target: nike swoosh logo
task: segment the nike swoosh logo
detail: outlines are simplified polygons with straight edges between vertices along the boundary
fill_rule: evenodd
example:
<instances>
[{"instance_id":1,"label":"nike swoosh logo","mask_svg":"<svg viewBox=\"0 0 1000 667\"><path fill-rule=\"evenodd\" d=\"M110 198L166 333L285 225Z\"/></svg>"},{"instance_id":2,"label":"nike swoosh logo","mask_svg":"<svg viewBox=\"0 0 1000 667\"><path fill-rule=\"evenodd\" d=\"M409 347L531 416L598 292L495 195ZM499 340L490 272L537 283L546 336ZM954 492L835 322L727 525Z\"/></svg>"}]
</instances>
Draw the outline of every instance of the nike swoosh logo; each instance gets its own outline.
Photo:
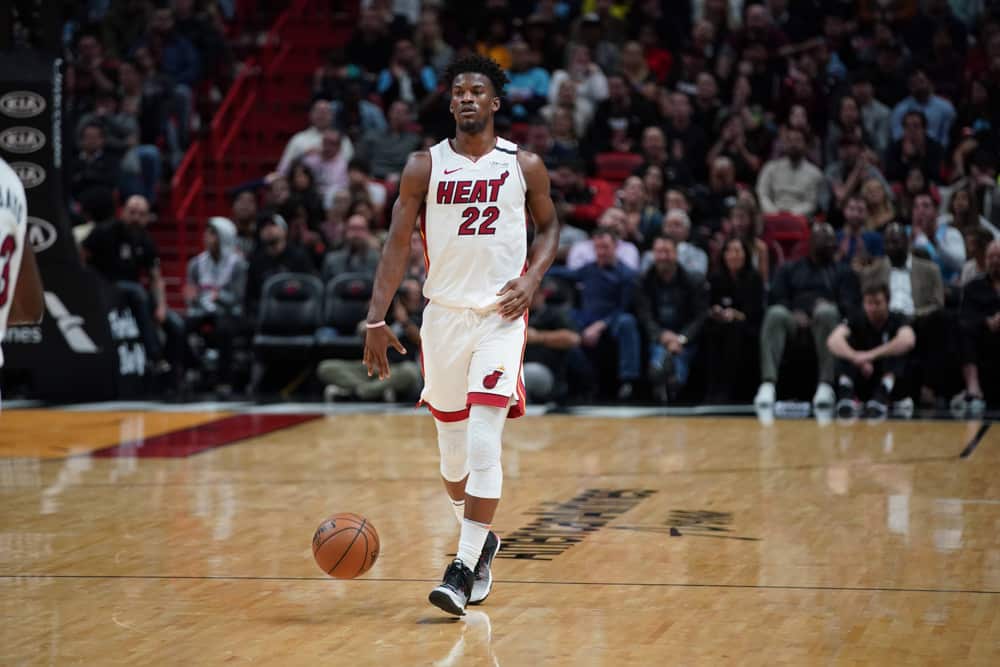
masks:
<instances>
[{"instance_id":1,"label":"nike swoosh logo","mask_svg":"<svg viewBox=\"0 0 1000 667\"><path fill-rule=\"evenodd\" d=\"M456 169L448 170L444 170L444 175L449 175L458 171L462 169L463 168L454 168Z\"/></svg>"}]
</instances>

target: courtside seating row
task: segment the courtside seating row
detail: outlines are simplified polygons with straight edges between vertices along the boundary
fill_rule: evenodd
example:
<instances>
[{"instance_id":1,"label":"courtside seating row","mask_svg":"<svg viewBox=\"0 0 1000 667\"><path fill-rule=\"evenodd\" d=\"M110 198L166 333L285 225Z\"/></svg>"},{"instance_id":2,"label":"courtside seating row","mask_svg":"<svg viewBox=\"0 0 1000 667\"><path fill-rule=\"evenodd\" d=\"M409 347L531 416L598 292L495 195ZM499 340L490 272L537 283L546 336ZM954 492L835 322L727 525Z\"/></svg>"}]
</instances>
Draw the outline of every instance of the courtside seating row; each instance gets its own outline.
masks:
<instances>
[{"instance_id":1,"label":"courtside seating row","mask_svg":"<svg viewBox=\"0 0 1000 667\"><path fill-rule=\"evenodd\" d=\"M293 358L303 360L326 358L360 359L363 349L364 339L358 332L358 326L366 317L373 286L373 280L365 274L347 273L332 278L325 285L317 276L295 273L280 273L267 280L263 287L259 308L257 329L253 339L253 346L258 360Z\"/></svg>"}]
</instances>

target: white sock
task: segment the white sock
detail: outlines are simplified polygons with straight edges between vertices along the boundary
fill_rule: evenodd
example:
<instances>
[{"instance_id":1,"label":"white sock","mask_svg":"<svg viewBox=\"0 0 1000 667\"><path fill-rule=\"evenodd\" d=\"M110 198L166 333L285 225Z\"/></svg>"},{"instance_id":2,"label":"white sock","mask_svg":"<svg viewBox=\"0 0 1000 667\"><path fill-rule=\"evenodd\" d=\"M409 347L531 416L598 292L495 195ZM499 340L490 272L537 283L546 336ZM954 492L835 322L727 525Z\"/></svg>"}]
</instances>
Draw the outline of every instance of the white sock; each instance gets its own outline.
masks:
<instances>
[{"instance_id":1,"label":"white sock","mask_svg":"<svg viewBox=\"0 0 1000 667\"><path fill-rule=\"evenodd\" d=\"M486 525L467 519L463 519L462 523L457 557L470 569L474 570L477 564L490 529L490 525Z\"/></svg>"},{"instance_id":2,"label":"white sock","mask_svg":"<svg viewBox=\"0 0 1000 667\"><path fill-rule=\"evenodd\" d=\"M461 527L464 517L465 506L465 502L464 498L461 500L456 500L449 498L455 514L457 521Z\"/></svg>"},{"instance_id":3,"label":"white sock","mask_svg":"<svg viewBox=\"0 0 1000 667\"><path fill-rule=\"evenodd\" d=\"M886 376L882 378L882 383L887 392L887 393L891 394L893 390L894 384L894 378L890 376Z\"/></svg>"}]
</instances>

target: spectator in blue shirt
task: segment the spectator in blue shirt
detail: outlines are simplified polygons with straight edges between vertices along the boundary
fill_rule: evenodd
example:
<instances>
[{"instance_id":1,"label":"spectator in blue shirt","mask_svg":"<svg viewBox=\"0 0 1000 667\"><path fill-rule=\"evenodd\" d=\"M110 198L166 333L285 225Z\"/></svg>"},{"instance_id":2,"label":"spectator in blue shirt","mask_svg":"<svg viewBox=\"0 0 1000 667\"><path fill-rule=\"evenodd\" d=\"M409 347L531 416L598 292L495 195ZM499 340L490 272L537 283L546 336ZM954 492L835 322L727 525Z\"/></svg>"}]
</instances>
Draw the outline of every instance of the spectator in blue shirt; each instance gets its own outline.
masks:
<instances>
[{"instance_id":1,"label":"spectator in blue shirt","mask_svg":"<svg viewBox=\"0 0 1000 667\"><path fill-rule=\"evenodd\" d=\"M535 59L528 45L522 41L517 41L510 46L511 66L508 72L509 83L506 87L506 93L514 119L519 120L527 119L547 103L547 98L550 81L549 73L542 68L532 65Z\"/></svg>"},{"instance_id":2,"label":"spectator in blue shirt","mask_svg":"<svg viewBox=\"0 0 1000 667\"><path fill-rule=\"evenodd\" d=\"M423 64L419 53L411 41L407 39L401 39L396 43L389 67L381 71L376 82L376 91L381 97L384 107L387 108L399 98L412 105L416 105L436 89L437 77L433 68Z\"/></svg>"},{"instance_id":3,"label":"spectator in blue shirt","mask_svg":"<svg viewBox=\"0 0 1000 667\"><path fill-rule=\"evenodd\" d=\"M893 108L891 122L892 136L894 140L900 140L903 135L903 118L909 111L921 111L927 120L927 134L945 148L948 148L951 127L956 115L955 109L949 101L933 94L933 86L924 68L917 66L909 74L909 87L911 95L900 102Z\"/></svg>"},{"instance_id":4,"label":"spectator in blue shirt","mask_svg":"<svg viewBox=\"0 0 1000 667\"><path fill-rule=\"evenodd\" d=\"M855 194L848 197L843 208L844 225L837 233L837 245L836 258L838 262L844 262L853 266L860 266L869 263L874 257L880 257L885 254L882 236L878 232L866 230L865 225L868 217L866 202L860 194Z\"/></svg>"},{"instance_id":5,"label":"spectator in blue shirt","mask_svg":"<svg viewBox=\"0 0 1000 667\"><path fill-rule=\"evenodd\" d=\"M640 376L640 335L637 320L629 311L638 277L637 272L620 262L616 256L616 234L608 229L600 228L592 234L596 260L576 270L570 270L563 267L553 267L548 274L576 281L581 287L580 307L573 313L581 330L582 345L592 350L596 348L604 336L610 336L618 345L618 398L623 401L631 397L634 389L633 384Z\"/></svg>"},{"instance_id":6,"label":"spectator in blue shirt","mask_svg":"<svg viewBox=\"0 0 1000 667\"><path fill-rule=\"evenodd\" d=\"M175 83L191 87L196 84L200 76L200 59L197 51L190 41L175 30L173 11L169 8L160 8L154 12L147 37L138 47L147 46L153 54L159 54L159 70L173 78Z\"/></svg>"}]
</instances>

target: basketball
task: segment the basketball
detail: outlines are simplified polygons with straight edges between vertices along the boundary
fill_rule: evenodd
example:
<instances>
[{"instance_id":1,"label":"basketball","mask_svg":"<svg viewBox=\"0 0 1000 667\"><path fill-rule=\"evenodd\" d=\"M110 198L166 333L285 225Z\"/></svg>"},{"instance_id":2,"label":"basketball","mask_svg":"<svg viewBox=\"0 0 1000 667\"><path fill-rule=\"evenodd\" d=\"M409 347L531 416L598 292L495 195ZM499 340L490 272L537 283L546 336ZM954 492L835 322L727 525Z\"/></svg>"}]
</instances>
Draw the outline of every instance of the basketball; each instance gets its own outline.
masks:
<instances>
[{"instance_id":1,"label":"basketball","mask_svg":"<svg viewBox=\"0 0 1000 667\"><path fill-rule=\"evenodd\" d=\"M379 538L374 525L363 516L353 513L338 513L327 518L317 527L312 540L313 555L318 566L329 576L342 579L350 579L358 576L370 569L377 559L379 552Z\"/></svg>"}]
</instances>

